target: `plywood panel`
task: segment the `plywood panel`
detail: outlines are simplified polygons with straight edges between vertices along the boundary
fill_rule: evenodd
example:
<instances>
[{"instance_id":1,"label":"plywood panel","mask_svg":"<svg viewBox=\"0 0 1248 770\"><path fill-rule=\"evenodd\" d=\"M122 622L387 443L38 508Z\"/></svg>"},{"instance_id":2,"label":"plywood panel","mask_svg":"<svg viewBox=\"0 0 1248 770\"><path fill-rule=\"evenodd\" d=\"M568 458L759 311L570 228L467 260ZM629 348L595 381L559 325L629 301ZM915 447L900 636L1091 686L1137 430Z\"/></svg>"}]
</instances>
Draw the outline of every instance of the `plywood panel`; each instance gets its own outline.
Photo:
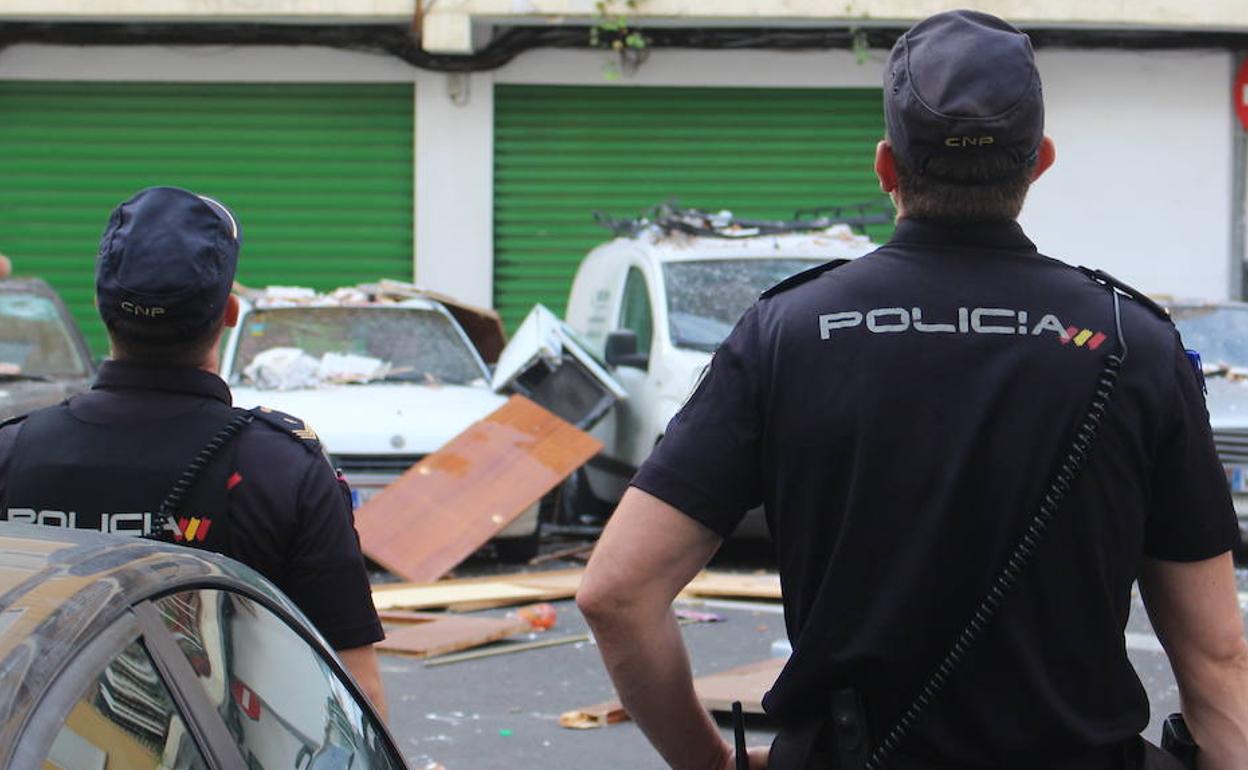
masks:
<instances>
[{"instance_id":1,"label":"plywood panel","mask_svg":"<svg viewBox=\"0 0 1248 770\"><path fill-rule=\"evenodd\" d=\"M386 568L410 581L432 581L442 576L494 536L602 448L600 442L523 397L513 396L505 405L468 428L441 449L420 461L356 512L356 522L365 554Z\"/></svg>"},{"instance_id":2,"label":"plywood panel","mask_svg":"<svg viewBox=\"0 0 1248 770\"><path fill-rule=\"evenodd\" d=\"M401 608L408 609L429 609L442 608L464 612L543 601L554 601L571 598L579 586L584 569L582 568L445 580L423 583L399 583L382 585L374 588L372 592L374 603L379 611Z\"/></svg>"},{"instance_id":3,"label":"plywood panel","mask_svg":"<svg viewBox=\"0 0 1248 770\"><path fill-rule=\"evenodd\" d=\"M469 649L529 631L530 627L526 621L516 619L427 614L422 621L419 617L404 618L406 625L388 630L385 640L376 644L378 649L421 657L440 655Z\"/></svg>"},{"instance_id":4,"label":"plywood panel","mask_svg":"<svg viewBox=\"0 0 1248 770\"><path fill-rule=\"evenodd\" d=\"M741 701L743 713L763 715L762 698L771 687L787 661L784 657L764 660L694 679L694 688L700 702L707 710L715 712L731 712L732 701ZM601 703L564 712L559 718L559 725L573 729L591 729L628 720L629 716L619 700Z\"/></svg>"}]
</instances>

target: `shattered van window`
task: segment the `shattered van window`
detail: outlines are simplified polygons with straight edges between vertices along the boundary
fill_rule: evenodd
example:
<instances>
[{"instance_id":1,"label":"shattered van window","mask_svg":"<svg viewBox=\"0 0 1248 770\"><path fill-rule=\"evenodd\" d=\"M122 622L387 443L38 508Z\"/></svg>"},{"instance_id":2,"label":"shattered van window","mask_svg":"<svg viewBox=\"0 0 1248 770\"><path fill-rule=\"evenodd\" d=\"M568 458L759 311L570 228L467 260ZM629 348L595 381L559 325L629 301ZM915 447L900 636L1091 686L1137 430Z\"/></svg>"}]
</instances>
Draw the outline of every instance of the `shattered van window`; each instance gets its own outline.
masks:
<instances>
[{"instance_id":1,"label":"shattered van window","mask_svg":"<svg viewBox=\"0 0 1248 770\"><path fill-rule=\"evenodd\" d=\"M258 355L276 348L294 349L315 360L328 361L336 356L358 356L381 361L377 376L365 379L401 382L465 385L485 379L486 374L465 341L446 316L426 308L372 307L304 307L255 310L245 318L232 368L233 372L244 372Z\"/></svg>"},{"instance_id":2,"label":"shattered van window","mask_svg":"<svg viewBox=\"0 0 1248 770\"><path fill-rule=\"evenodd\" d=\"M818 260L790 258L740 259L675 262L664 264L670 335L674 346L712 352L722 343L739 319L763 291L791 275L819 264Z\"/></svg>"},{"instance_id":3,"label":"shattered van window","mask_svg":"<svg viewBox=\"0 0 1248 770\"><path fill-rule=\"evenodd\" d=\"M1238 368L1248 367L1248 309L1234 306L1205 305L1201 306L1172 306L1169 312L1181 335L1185 347L1197 351L1207 366L1226 366Z\"/></svg>"}]
</instances>

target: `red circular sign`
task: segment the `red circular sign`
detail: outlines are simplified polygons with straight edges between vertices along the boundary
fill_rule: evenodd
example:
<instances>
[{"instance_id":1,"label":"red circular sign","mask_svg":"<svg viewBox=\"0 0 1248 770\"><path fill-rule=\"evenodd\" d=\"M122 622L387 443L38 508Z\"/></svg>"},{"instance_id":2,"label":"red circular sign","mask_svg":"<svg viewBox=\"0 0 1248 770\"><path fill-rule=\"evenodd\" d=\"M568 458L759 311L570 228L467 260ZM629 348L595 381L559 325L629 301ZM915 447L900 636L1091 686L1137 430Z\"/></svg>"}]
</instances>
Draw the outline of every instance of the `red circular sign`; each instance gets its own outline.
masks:
<instances>
[{"instance_id":1,"label":"red circular sign","mask_svg":"<svg viewBox=\"0 0 1248 770\"><path fill-rule=\"evenodd\" d=\"M1240 66L1234 85L1234 100L1236 112L1245 131L1248 131L1248 58L1246 58Z\"/></svg>"}]
</instances>

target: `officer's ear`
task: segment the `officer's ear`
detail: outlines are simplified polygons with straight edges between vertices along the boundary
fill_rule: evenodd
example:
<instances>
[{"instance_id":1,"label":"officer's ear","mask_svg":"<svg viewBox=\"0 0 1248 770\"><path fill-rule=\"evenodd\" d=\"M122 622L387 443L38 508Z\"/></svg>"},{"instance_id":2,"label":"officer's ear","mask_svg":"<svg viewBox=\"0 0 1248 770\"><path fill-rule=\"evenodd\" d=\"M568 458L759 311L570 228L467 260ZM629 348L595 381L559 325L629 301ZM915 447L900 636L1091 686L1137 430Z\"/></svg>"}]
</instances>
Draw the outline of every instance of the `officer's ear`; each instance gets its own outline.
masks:
<instances>
[{"instance_id":1,"label":"officer's ear","mask_svg":"<svg viewBox=\"0 0 1248 770\"><path fill-rule=\"evenodd\" d=\"M237 325L240 313L240 304L237 296L231 293L228 297L223 319L223 326L227 328L231 328Z\"/></svg>"},{"instance_id":2,"label":"officer's ear","mask_svg":"<svg viewBox=\"0 0 1248 770\"><path fill-rule=\"evenodd\" d=\"M1056 158L1055 145L1050 137L1044 136L1040 145L1037 151L1037 159L1031 173L1031 181L1033 182L1052 166Z\"/></svg>"},{"instance_id":3,"label":"officer's ear","mask_svg":"<svg viewBox=\"0 0 1248 770\"><path fill-rule=\"evenodd\" d=\"M885 139L878 142L876 150L874 169L880 184L880 190L886 194L892 194L897 188L897 174L895 157L889 140Z\"/></svg>"}]
</instances>

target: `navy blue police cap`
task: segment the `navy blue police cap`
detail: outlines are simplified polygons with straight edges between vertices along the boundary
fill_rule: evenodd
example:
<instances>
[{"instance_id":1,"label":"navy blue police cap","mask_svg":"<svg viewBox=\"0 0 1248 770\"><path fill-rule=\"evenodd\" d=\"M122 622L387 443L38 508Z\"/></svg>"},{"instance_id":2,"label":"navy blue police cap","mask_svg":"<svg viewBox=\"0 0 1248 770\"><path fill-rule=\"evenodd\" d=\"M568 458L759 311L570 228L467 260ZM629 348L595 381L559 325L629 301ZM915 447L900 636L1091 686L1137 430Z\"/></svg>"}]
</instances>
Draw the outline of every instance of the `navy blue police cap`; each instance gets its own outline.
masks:
<instances>
[{"instance_id":1,"label":"navy blue police cap","mask_svg":"<svg viewBox=\"0 0 1248 770\"><path fill-rule=\"evenodd\" d=\"M142 190L114 209L102 237L96 265L96 299L99 312L106 325L121 319L133 322L129 326L157 336L188 336L206 331L222 316L234 281L241 238L236 218L224 205L207 197L174 187L155 187Z\"/></svg>"},{"instance_id":2,"label":"navy blue police cap","mask_svg":"<svg viewBox=\"0 0 1248 770\"><path fill-rule=\"evenodd\" d=\"M1002 154L1021 168L1035 161L1044 133L1044 108L1040 76L1036 68L1030 38L1002 19L980 12L959 10L936 14L914 25L896 42L888 58L884 76L884 105L888 137L894 152L907 167L919 173L928 173L928 162L935 156L967 157Z\"/></svg>"}]
</instances>

